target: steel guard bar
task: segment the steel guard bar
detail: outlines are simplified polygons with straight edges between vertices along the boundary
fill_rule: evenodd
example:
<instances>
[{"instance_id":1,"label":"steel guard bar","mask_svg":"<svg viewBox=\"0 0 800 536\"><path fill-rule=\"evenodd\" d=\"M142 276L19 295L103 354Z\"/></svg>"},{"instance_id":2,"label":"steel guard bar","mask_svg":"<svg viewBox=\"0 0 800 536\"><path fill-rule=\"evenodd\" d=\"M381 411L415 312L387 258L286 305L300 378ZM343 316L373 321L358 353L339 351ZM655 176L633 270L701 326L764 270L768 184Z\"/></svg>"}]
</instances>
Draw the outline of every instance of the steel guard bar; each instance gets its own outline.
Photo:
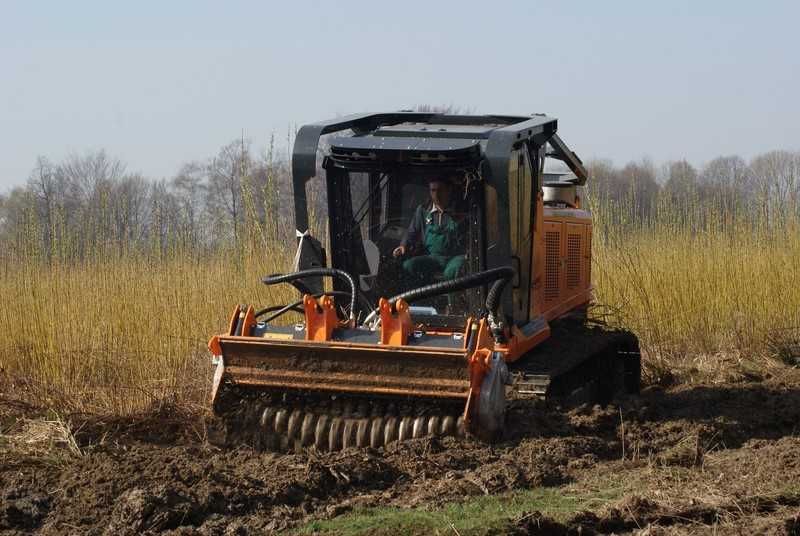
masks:
<instances>
[{"instance_id":1,"label":"steel guard bar","mask_svg":"<svg viewBox=\"0 0 800 536\"><path fill-rule=\"evenodd\" d=\"M239 337L221 336L218 340L222 352L212 391L212 405L217 398L220 385L226 382L254 388L284 390L307 390L338 393L461 400L465 401L471 388L466 350L425 347L403 347L346 343L291 340L269 340L253 337Z\"/></svg>"}]
</instances>

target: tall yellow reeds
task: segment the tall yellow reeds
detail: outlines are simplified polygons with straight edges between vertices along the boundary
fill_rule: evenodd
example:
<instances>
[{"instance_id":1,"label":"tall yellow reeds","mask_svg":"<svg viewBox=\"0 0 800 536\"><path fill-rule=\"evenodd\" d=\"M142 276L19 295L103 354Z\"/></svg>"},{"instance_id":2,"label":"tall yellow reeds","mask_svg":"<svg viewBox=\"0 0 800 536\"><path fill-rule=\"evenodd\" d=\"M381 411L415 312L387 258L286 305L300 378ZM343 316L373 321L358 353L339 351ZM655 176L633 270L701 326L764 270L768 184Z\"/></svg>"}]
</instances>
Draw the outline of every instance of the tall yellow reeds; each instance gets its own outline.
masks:
<instances>
[{"instance_id":1,"label":"tall yellow reeds","mask_svg":"<svg viewBox=\"0 0 800 536\"><path fill-rule=\"evenodd\" d=\"M646 371L656 380L678 374L688 377L731 379L745 375L764 375L776 362L774 358L793 358L785 353L800 339L800 216L797 210L769 220L754 210L723 210L718 200L697 198L679 210L664 205L656 207L651 221L634 221L628 225L606 224L602 215L612 211L627 212L628 206L599 199L593 208L598 217L593 266L597 300L603 312L612 312L611 321L637 332L646 353Z\"/></svg>"},{"instance_id":2,"label":"tall yellow reeds","mask_svg":"<svg viewBox=\"0 0 800 536\"><path fill-rule=\"evenodd\" d=\"M6 265L0 279L0 330L6 335L0 339L1 368L7 373L6 394L71 409L123 414L138 411L151 404L163 402L199 403L205 395L210 364L206 343L211 334L222 332L236 303L260 306L289 299L289 292L260 284L262 276L286 269L289 261L281 245L258 252L220 251L209 256L154 258L144 255L132 255L79 263L45 265L34 263Z\"/></svg>"},{"instance_id":3,"label":"tall yellow reeds","mask_svg":"<svg viewBox=\"0 0 800 536\"><path fill-rule=\"evenodd\" d=\"M96 251L71 252L74 237L64 236L52 246L59 254L46 258L38 254L39 224L32 214L29 241L20 236L16 257L0 257L0 385L7 396L24 398L66 410L82 410L125 415L159 403L198 404L203 402L211 372L206 344L209 336L222 331L235 304L244 303L260 306L287 302L296 295L287 288L269 288L260 283L261 276L290 269L294 241L277 242L275 229L245 225L240 246L216 247L209 253L156 243L149 250L117 244L99 244ZM782 360L790 363L800 334L800 215L796 208L776 214L695 197L677 207L664 198L652 207L642 207L640 200L591 199L595 219L593 272L598 306L596 313L610 322L632 329L641 339L647 377L655 382L674 376L723 379L766 374ZM253 198L245 197L245 210L253 211Z\"/></svg>"}]
</instances>

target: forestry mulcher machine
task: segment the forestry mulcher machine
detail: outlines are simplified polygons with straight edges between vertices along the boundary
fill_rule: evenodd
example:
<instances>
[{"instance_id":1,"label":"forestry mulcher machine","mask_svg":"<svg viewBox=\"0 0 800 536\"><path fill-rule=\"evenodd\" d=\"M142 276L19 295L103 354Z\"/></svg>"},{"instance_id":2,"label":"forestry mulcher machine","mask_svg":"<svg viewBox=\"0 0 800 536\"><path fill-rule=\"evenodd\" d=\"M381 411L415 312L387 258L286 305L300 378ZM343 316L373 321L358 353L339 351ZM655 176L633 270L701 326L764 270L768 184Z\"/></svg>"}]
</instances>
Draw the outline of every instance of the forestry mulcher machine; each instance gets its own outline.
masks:
<instances>
[{"instance_id":1,"label":"forestry mulcher machine","mask_svg":"<svg viewBox=\"0 0 800 536\"><path fill-rule=\"evenodd\" d=\"M264 277L266 285L290 284L299 291L297 302L260 308L241 304L234 311L227 330L208 342L216 367L211 390L216 442L248 443L271 450L319 449L336 450L351 447L381 447L395 441L438 435L475 436L489 441L503 436L507 404L514 399L553 397L579 401L608 401L617 393L639 391L640 359L637 340L631 333L588 326L584 319L590 299L592 221L576 190L588 179L583 164L556 133L557 119L546 116L477 116L408 112L355 115L302 127L297 134L292 159L294 210L298 242L294 272ZM327 237L323 243L309 233L309 214L327 210ZM441 231L444 212L451 239L448 252L430 250L429 235ZM417 263L424 268L410 275L408 261L423 255L447 254L441 262ZM432 182L448 190L447 206L434 211ZM310 191L325 191L328 205L309 207ZM545 161L562 161L563 173L547 173ZM407 243L414 218L419 245Z\"/></svg>"}]
</instances>

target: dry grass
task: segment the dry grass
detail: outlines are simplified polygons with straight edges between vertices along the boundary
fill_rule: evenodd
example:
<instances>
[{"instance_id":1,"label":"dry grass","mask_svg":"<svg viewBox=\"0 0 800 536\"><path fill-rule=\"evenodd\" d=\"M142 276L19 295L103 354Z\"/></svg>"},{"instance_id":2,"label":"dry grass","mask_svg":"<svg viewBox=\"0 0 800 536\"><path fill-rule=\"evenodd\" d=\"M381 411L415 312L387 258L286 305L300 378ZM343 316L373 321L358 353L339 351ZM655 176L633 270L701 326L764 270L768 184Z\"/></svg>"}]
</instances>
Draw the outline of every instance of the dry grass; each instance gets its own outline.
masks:
<instances>
[{"instance_id":1,"label":"dry grass","mask_svg":"<svg viewBox=\"0 0 800 536\"><path fill-rule=\"evenodd\" d=\"M0 466L9 467L23 466L27 464L63 466L76 457L81 457L85 454L76 438L76 431L69 420L54 412L49 412L48 416L26 417L16 417L12 419L5 419L3 424L0 428Z\"/></svg>"},{"instance_id":2,"label":"dry grass","mask_svg":"<svg viewBox=\"0 0 800 536\"><path fill-rule=\"evenodd\" d=\"M265 248L262 243L235 251L221 251L211 254L172 254L166 257L132 252L106 259L100 255L79 264L8 261L0 265L0 332L0 387L6 396L29 401L67 413L82 412L110 415L132 415L163 406L200 407L205 401L211 372L206 345L209 336L222 330L235 303L272 304L288 300L287 291L263 286L259 281L263 275L286 270L293 257L286 244ZM658 222L609 224L598 218L595 233L593 271L598 300L608 320L633 330L641 338L648 380L658 382L675 378L731 380L765 375L800 358L800 216L773 227L739 222L714 227L691 225L666 217ZM593 207L596 215L609 214L619 206Z\"/></svg>"},{"instance_id":3,"label":"dry grass","mask_svg":"<svg viewBox=\"0 0 800 536\"><path fill-rule=\"evenodd\" d=\"M260 284L260 277L284 269L286 255L274 253L261 256L221 252L209 257L177 257L162 261L138 256L86 263L79 266L6 266L0 282L0 330L7 335L0 340L1 369L5 374L3 389L7 396L27 400L64 411L127 415L165 403L202 404L207 390L210 367L206 345L210 335L222 331L236 303L266 304L281 300L274 289Z\"/></svg>"},{"instance_id":4,"label":"dry grass","mask_svg":"<svg viewBox=\"0 0 800 536\"><path fill-rule=\"evenodd\" d=\"M686 229L661 226L655 229L643 229L622 239L615 237L595 242L593 269L598 300L614 313L613 320L637 333L647 354L647 369L654 380L678 373L686 378L699 377L726 380L763 375L785 364L794 365L800 336L800 225L793 224L778 230L753 230L743 227L692 233Z\"/></svg>"}]
</instances>

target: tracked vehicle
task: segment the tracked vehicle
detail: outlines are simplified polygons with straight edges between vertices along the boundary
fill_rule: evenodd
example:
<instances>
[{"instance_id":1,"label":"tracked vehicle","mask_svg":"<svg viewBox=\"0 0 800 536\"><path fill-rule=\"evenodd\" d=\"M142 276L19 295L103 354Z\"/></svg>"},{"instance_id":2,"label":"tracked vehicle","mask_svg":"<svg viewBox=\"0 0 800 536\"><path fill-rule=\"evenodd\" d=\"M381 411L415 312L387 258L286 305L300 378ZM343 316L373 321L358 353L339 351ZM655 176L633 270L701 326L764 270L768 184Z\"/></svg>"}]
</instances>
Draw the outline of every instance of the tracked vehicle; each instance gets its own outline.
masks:
<instances>
[{"instance_id":1,"label":"tracked vehicle","mask_svg":"<svg viewBox=\"0 0 800 536\"><path fill-rule=\"evenodd\" d=\"M301 127L294 144L292 166L298 246L293 273L265 276L265 285L292 284L299 292L296 302L266 306L240 305L234 309L227 331L208 342L216 364L212 390L212 409L218 420L217 442L247 442L259 447L280 450L314 447L325 451L360 446L382 447L392 442L432 435L473 435L489 441L502 436L508 400L536 397L604 401L621 391L635 392L639 389L640 359L636 338L630 333L589 327L583 321L591 296L592 215L582 206L578 190L588 179L583 163L557 135L557 119L546 116L477 116L401 112L352 116ZM421 210L423 236L436 215L427 187L432 180L447 183L448 207L437 207L452 218L457 245L457 273L435 269L409 275L407 260L414 257L413 247L397 249L408 237L410 223ZM321 241L309 233L309 212L327 208L327 238ZM327 207L309 207L310 190L316 182L327 195ZM553 173L544 167L547 161L560 161L564 171Z\"/></svg>"}]
</instances>

